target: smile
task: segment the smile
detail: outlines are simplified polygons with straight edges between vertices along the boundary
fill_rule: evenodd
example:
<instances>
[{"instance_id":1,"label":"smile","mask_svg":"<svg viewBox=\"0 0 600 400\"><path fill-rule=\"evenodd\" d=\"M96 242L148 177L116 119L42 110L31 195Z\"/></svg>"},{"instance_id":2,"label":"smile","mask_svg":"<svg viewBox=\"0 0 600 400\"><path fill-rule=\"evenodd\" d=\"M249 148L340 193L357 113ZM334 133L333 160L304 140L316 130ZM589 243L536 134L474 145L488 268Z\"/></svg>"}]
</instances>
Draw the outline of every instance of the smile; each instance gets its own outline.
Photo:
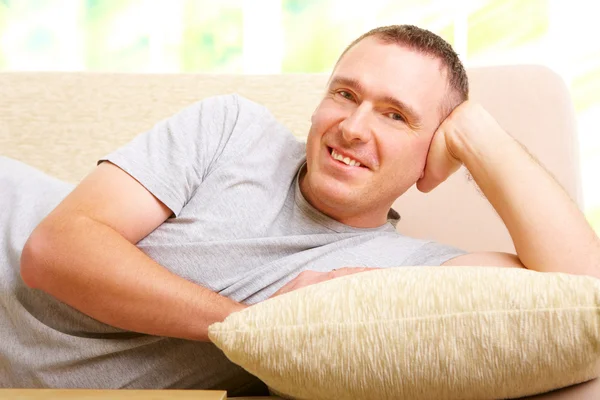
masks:
<instances>
[{"instance_id":1,"label":"smile","mask_svg":"<svg viewBox=\"0 0 600 400\"><path fill-rule=\"evenodd\" d=\"M361 163L347 156L344 156L338 153L335 149L331 148L329 150L332 158L340 162L352 167L361 167Z\"/></svg>"}]
</instances>

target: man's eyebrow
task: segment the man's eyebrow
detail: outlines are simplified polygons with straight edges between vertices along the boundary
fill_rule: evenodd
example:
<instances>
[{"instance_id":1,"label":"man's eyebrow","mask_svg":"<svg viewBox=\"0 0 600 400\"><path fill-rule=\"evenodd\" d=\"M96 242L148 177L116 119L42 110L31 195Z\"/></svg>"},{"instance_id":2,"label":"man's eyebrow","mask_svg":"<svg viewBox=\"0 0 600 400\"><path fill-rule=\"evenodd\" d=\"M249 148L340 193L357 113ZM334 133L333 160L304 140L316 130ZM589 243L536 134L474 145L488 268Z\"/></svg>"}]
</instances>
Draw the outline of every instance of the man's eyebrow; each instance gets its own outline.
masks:
<instances>
[{"instance_id":1,"label":"man's eyebrow","mask_svg":"<svg viewBox=\"0 0 600 400\"><path fill-rule=\"evenodd\" d=\"M410 122L414 125L421 125L422 119L416 111L414 107L392 96L387 95L377 98L378 101L384 102L389 104L401 111ZM351 78L337 76L332 79L329 85L330 87L337 86L346 86L364 94L365 88L358 80Z\"/></svg>"}]
</instances>

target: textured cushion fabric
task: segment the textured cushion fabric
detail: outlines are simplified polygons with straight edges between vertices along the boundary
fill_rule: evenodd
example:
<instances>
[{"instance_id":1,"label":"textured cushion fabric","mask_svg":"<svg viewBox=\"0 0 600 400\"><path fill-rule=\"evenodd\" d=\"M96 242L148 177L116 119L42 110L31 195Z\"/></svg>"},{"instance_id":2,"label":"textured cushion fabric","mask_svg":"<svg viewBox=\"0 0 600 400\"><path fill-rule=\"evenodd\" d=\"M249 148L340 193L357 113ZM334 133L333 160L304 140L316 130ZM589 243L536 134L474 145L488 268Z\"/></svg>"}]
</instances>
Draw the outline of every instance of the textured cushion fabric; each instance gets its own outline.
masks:
<instances>
[{"instance_id":1,"label":"textured cushion fabric","mask_svg":"<svg viewBox=\"0 0 600 400\"><path fill-rule=\"evenodd\" d=\"M223 322L210 326L210 337L230 359L260 378L279 395L299 399L476 399L513 398L540 393L592 379L598 370L600 347L600 280L590 277L553 273L541 273L523 269L484 267L403 267L363 273L340 278L304 288L272 299L231 315Z\"/></svg>"}]
</instances>

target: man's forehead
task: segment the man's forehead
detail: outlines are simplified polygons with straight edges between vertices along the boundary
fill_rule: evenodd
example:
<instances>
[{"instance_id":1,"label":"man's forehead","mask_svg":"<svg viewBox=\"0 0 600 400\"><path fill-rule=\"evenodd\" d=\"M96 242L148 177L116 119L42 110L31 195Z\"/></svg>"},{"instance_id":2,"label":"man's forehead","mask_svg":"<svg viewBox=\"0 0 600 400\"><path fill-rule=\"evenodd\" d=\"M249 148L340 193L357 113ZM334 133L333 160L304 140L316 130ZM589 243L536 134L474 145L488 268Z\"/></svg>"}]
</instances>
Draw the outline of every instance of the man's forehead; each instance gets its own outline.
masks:
<instances>
[{"instance_id":1,"label":"man's forehead","mask_svg":"<svg viewBox=\"0 0 600 400\"><path fill-rule=\"evenodd\" d=\"M394 43L388 42L376 37L368 37L363 39L347 50L340 58L337 62L332 72L333 73L340 68L352 67L358 65L372 63L380 69L386 66L396 69L401 69L406 66L417 65L420 71L431 73L431 77L441 77L445 75L446 71L442 62L439 58L408 46L400 43Z\"/></svg>"}]
</instances>

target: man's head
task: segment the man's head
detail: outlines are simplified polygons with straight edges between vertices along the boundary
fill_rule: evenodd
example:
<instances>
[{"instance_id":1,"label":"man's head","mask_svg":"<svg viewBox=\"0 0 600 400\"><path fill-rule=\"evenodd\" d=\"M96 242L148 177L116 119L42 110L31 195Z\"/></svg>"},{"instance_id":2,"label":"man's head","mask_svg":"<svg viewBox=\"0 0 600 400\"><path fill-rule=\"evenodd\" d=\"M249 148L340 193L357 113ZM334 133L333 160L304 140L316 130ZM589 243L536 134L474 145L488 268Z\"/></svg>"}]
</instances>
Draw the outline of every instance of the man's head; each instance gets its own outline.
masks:
<instances>
[{"instance_id":1,"label":"man's head","mask_svg":"<svg viewBox=\"0 0 600 400\"><path fill-rule=\"evenodd\" d=\"M468 82L464 68L450 45L433 33L413 26L392 26L375 29L363 35L348 46L336 64L328 84L327 92L312 116L312 124L307 143L307 169L301 180L301 189L308 201L320 210L341 222L358 227L374 227L382 224L393 201L417 181L423 172L428 149L435 131L441 122L454 108L468 97ZM352 159L362 164L357 166Z\"/></svg>"}]
</instances>

